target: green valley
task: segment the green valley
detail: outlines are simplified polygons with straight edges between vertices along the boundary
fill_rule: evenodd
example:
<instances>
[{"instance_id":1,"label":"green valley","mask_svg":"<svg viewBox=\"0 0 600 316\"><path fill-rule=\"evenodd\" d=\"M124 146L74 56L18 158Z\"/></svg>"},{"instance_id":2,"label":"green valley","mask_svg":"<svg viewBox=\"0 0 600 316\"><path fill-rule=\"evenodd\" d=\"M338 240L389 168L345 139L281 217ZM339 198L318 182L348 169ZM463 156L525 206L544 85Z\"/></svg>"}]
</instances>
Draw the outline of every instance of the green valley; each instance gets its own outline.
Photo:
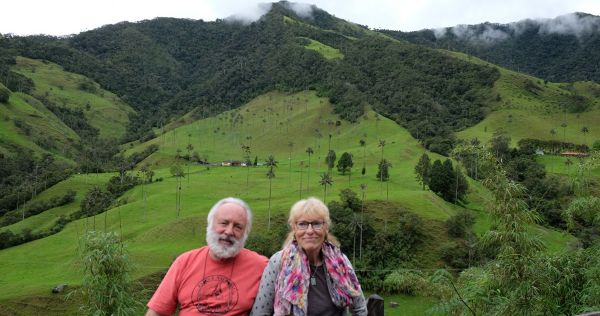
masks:
<instances>
[{"instance_id":1,"label":"green valley","mask_svg":"<svg viewBox=\"0 0 600 316\"><path fill-rule=\"evenodd\" d=\"M600 203L600 85L593 81L556 82L497 65L432 41L431 34L372 30L338 18L313 6L310 17L297 12L289 2L275 2L264 16L251 24L168 18L118 23L66 37L43 36L0 36L0 315L81 315L85 301L86 235L116 233L113 244L132 265L130 296L141 305L133 307L139 315L171 262L181 253L206 244L206 216L213 203L229 195L249 202L255 220L246 247L269 256L279 249L288 229L286 221L292 203L312 195L326 201L333 219L331 231L354 266L365 293L384 296L387 315L537 315L574 314L600 309ZM275 160L274 177L267 176L270 156ZM66 291L53 295L52 288L66 283ZM549 65L543 72L563 68Z\"/></svg>"}]
</instances>

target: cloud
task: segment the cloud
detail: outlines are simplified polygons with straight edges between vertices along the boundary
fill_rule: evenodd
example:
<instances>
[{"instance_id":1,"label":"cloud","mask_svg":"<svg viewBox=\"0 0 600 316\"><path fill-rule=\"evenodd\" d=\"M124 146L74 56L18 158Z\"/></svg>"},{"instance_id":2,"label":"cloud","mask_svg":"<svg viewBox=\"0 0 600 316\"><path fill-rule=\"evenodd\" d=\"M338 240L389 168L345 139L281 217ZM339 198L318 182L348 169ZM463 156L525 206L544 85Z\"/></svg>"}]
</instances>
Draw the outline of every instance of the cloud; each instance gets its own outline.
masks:
<instances>
[{"instance_id":1,"label":"cloud","mask_svg":"<svg viewBox=\"0 0 600 316\"><path fill-rule=\"evenodd\" d=\"M446 36L448 29L449 28L435 28L437 29L432 29L433 32L435 37L436 37L436 40L438 40Z\"/></svg>"},{"instance_id":2,"label":"cloud","mask_svg":"<svg viewBox=\"0 0 600 316\"><path fill-rule=\"evenodd\" d=\"M502 30L493 28L488 25L486 25L486 27L482 34L479 35L478 38L481 41L488 44L497 42L498 41L506 40L506 39L510 38L510 35L503 31Z\"/></svg>"},{"instance_id":3,"label":"cloud","mask_svg":"<svg viewBox=\"0 0 600 316\"><path fill-rule=\"evenodd\" d=\"M574 35L579 38L587 34L600 31L600 17L590 15L586 15L578 13L569 13L571 14L562 15L552 19L528 19L513 23L508 25L514 34L516 36L521 35L524 31L532 28L533 27L538 27L538 33L543 35L552 34Z\"/></svg>"},{"instance_id":4,"label":"cloud","mask_svg":"<svg viewBox=\"0 0 600 316\"><path fill-rule=\"evenodd\" d=\"M510 38L510 35L500 29L488 24L484 24L483 30L479 27L472 26L468 25L459 25L450 29L453 34L460 39L469 41L474 43L483 44L491 44L503 40Z\"/></svg>"},{"instance_id":5,"label":"cloud","mask_svg":"<svg viewBox=\"0 0 600 316\"><path fill-rule=\"evenodd\" d=\"M304 18L312 19L313 17L313 12L314 6L310 4L304 3L285 2L286 9L287 8L295 12L299 17Z\"/></svg>"},{"instance_id":6,"label":"cloud","mask_svg":"<svg viewBox=\"0 0 600 316\"><path fill-rule=\"evenodd\" d=\"M543 35L552 34L574 35L578 37L594 32L600 31L600 17L577 13L571 13L551 19L527 19L512 23L506 24L463 25L458 25L452 28L436 29L432 29L437 40L447 36L450 32L460 39L479 44L491 44L511 38L513 36L518 36L522 34L526 31L536 27L539 34Z\"/></svg>"},{"instance_id":7,"label":"cloud","mask_svg":"<svg viewBox=\"0 0 600 316\"><path fill-rule=\"evenodd\" d=\"M544 34L551 34L555 33L559 34L574 35L578 37L596 31L600 28L600 18L595 16L586 15L582 15L575 13L563 15L553 19L549 19L538 21L540 25L539 33Z\"/></svg>"},{"instance_id":8,"label":"cloud","mask_svg":"<svg viewBox=\"0 0 600 316\"><path fill-rule=\"evenodd\" d=\"M273 3L259 3L255 4L240 9L239 13L235 13L225 19L225 21L230 22L240 22L243 24L249 24L254 22L261 18L262 16L270 11Z\"/></svg>"}]
</instances>

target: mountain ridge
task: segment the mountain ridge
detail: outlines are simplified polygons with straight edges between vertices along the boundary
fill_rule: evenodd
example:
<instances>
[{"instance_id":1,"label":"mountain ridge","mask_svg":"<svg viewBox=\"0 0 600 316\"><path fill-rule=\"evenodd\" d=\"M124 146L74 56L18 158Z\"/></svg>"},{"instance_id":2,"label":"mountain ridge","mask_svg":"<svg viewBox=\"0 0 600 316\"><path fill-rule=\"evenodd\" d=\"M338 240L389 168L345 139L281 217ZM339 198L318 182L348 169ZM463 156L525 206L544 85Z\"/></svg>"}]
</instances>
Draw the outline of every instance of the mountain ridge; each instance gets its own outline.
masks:
<instances>
[{"instance_id":1,"label":"mountain ridge","mask_svg":"<svg viewBox=\"0 0 600 316\"><path fill-rule=\"evenodd\" d=\"M550 81L565 82L592 80L600 83L600 69L594 66L600 64L600 56L597 52L600 47L600 17L586 13L576 12L549 19L527 19L516 22L504 24L488 22L470 25L461 25L436 29L428 29L412 32L404 32L389 30L378 30L395 38L400 39L434 48L460 51L478 57L507 68L527 73Z\"/></svg>"}]
</instances>

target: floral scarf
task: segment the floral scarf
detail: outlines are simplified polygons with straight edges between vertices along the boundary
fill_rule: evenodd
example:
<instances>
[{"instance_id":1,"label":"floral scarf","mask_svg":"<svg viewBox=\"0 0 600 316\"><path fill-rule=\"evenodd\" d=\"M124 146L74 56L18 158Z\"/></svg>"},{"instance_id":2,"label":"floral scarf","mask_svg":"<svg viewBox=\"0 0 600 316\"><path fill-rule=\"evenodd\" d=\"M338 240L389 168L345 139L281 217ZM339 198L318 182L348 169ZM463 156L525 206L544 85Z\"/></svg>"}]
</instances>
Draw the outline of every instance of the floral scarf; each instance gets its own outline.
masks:
<instances>
[{"instance_id":1,"label":"floral scarf","mask_svg":"<svg viewBox=\"0 0 600 316\"><path fill-rule=\"evenodd\" d=\"M310 268L307 256L298 245L295 240L282 250L281 265L281 269L277 277L275 288L274 315L278 316L290 314L304 316L307 312L307 295L309 286ZM343 254L340 249L329 242L325 241L322 247L322 251L327 272L329 274L333 287L329 291L332 296L332 300L336 306L345 307L352 303L353 298L361 295L361 289L357 278L350 262Z\"/></svg>"}]
</instances>

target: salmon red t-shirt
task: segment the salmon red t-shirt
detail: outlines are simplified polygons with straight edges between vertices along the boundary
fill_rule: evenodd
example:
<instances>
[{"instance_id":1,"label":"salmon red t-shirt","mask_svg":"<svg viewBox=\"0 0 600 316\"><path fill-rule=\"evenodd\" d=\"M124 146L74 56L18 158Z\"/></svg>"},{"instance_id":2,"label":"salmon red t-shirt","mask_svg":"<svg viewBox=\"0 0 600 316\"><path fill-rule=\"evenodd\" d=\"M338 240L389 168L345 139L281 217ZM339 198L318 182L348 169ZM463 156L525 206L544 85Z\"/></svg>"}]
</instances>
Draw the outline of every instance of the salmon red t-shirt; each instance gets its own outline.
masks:
<instances>
[{"instance_id":1,"label":"salmon red t-shirt","mask_svg":"<svg viewBox=\"0 0 600 316\"><path fill-rule=\"evenodd\" d=\"M173 263L156 291L146 306L160 314L169 315L174 313L178 303L180 307L179 315L183 316L192 315L247 315L251 309L256 296L262 273L268 262L266 257L246 249L242 249L236 257L216 262L208 253L209 249L207 246L181 254Z\"/></svg>"}]
</instances>

